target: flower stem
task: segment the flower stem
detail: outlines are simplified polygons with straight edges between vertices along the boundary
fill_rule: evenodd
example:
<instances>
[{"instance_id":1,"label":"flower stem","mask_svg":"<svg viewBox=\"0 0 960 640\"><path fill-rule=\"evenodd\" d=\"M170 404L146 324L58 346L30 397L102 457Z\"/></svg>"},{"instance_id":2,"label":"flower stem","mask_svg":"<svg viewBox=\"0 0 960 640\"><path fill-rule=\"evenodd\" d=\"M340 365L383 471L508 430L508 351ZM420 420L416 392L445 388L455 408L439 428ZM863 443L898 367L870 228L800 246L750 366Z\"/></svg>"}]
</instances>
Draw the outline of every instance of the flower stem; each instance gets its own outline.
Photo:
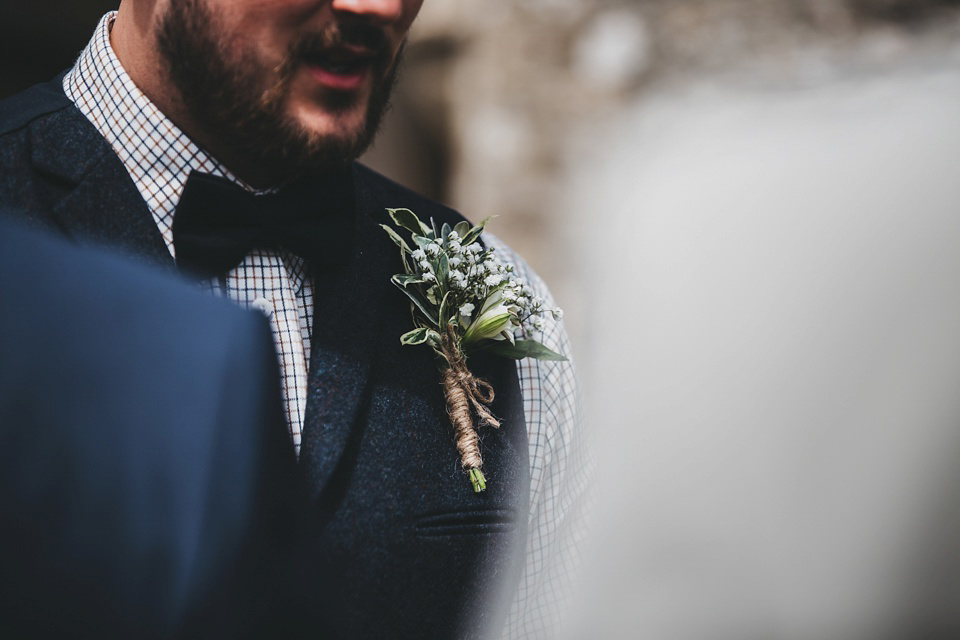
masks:
<instances>
[{"instance_id":1,"label":"flower stem","mask_svg":"<svg viewBox=\"0 0 960 640\"><path fill-rule=\"evenodd\" d=\"M481 470L477 468L470 469L470 477L473 488L476 493L480 493L486 489L486 482L485 477Z\"/></svg>"},{"instance_id":2,"label":"flower stem","mask_svg":"<svg viewBox=\"0 0 960 640\"><path fill-rule=\"evenodd\" d=\"M443 372L443 387L447 408L455 433L457 448L461 455L461 467L468 470L474 491L478 493L486 489L486 478L480 470L482 463L478 436L471 412L471 406L483 423L497 428L501 424L488 409L488 405L493 402L494 396L492 387L484 381L473 376L467 368L465 361L457 343L455 331L453 325L448 325L442 339L442 353L448 364Z\"/></svg>"}]
</instances>

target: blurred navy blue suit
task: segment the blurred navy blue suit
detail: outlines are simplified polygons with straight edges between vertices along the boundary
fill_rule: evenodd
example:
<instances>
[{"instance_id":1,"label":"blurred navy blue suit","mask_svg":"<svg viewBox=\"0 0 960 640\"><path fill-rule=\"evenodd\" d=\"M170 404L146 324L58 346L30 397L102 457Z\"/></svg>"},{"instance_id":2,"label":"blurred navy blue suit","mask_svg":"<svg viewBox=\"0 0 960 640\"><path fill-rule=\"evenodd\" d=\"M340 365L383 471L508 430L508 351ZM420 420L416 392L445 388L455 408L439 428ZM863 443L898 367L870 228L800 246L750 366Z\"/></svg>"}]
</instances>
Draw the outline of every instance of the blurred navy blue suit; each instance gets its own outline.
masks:
<instances>
[{"instance_id":1,"label":"blurred navy blue suit","mask_svg":"<svg viewBox=\"0 0 960 640\"><path fill-rule=\"evenodd\" d=\"M185 285L109 255L95 253L6 223L0 214L0 566L0 637L235 637L257 633L257 624L271 625L270 597L281 598L277 586L292 523L294 459L282 418L275 353L265 319L194 291Z\"/></svg>"}]
</instances>

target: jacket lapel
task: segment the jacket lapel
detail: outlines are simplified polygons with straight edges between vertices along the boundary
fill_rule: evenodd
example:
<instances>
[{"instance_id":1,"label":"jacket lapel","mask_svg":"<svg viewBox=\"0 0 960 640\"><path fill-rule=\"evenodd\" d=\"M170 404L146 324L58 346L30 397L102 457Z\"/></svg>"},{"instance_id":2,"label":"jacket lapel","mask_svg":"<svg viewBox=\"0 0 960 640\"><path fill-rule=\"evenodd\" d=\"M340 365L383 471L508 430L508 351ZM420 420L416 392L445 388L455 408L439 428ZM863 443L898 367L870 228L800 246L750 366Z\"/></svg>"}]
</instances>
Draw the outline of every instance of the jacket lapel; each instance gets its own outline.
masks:
<instances>
[{"instance_id":1,"label":"jacket lapel","mask_svg":"<svg viewBox=\"0 0 960 640\"><path fill-rule=\"evenodd\" d=\"M311 358L308 385L308 398L301 447L300 460L312 497L317 498L344 485L330 481L352 443L358 443L362 434L354 427L362 422L359 412L369 391L370 374L381 332L382 304L391 286L390 277L398 268L396 250L375 220L382 200L375 185L355 171L356 217L353 253L348 263L315 274L315 306L311 342Z\"/></svg>"},{"instance_id":2,"label":"jacket lapel","mask_svg":"<svg viewBox=\"0 0 960 640\"><path fill-rule=\"evenodd\" d=\"M62 229L71 237L78 241L116 247L142 261L167 268L173 268L174 263L149 210L116 154L95 128L61 93L65 107L43 119L43 126L31 126L29 130L30 157L35 169L60 187L55 193L62 194L52 205L51 211Z\"/></svg>"}]
</instances>

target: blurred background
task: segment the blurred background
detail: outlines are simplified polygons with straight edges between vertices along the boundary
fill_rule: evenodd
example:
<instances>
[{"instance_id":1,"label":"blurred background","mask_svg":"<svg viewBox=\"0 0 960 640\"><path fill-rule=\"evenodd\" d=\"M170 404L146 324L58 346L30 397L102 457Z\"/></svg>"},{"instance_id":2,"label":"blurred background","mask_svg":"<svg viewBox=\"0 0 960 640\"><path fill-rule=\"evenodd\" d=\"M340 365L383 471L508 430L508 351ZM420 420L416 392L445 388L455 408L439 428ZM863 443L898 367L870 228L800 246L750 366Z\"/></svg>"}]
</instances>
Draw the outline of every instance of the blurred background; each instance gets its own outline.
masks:
<instances>
[{"instance_id":1,"label":"blurred background","mask_svg":"<svg viewBox=\"0 0 960 640\"><path fill-rule=\"evenodd\" d=\"M384 132L365 160L389 176L478 218L498 215L489 228L519 251L551 285L572 335L598 452L600 504L577 607L571 608L570 637L689 639L710 638L960 638L960 297L960 1L939 0L426 0L408 47L405 69ZM9 95L70 65L110 0L36 1L2 5L0 95Z\"/></svg>"}]
</instances>

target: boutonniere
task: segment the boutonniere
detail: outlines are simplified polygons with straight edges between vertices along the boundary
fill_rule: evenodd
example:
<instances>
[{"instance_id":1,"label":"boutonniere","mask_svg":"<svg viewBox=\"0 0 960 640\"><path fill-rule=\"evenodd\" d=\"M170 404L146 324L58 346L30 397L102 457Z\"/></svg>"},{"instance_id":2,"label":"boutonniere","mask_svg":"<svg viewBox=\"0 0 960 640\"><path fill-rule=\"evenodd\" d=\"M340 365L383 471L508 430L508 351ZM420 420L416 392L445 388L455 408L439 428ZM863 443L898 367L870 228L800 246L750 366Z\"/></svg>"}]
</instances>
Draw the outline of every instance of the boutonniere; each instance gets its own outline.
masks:
<instances>
[{"instance_id":1,"label":"boutonniere","mask_svg":"<svg viewBox=\"0 0 960 640\"><path fill-rule=\"evenodd\" d=\"M436 353L448 413L451 419L463 468L468 472L474 491L481 493L486 487L474 414L479 424L497 428L501 425L489 408L496 394L490 384L472 374L467 365L468 355L481 351L515 359L530 357L545 360L563 360L567 359L528 336L532 329L542 329L545 315L549 312L557 321L562 315L560 308L546 309L543 298L535 297L529 285L515 275L512 265L504 264L493 249L482 247L478 240L488 219L475 226L460 221L456 226L425 224L410 209L387 209L398 230L381 225L400 249L405 273L393 275L391 280L410 300L414 328L399 338L403 345L428 345ZM409 232L409 241L400 235L399 230Z\"/></svg>"}]
</instances>

